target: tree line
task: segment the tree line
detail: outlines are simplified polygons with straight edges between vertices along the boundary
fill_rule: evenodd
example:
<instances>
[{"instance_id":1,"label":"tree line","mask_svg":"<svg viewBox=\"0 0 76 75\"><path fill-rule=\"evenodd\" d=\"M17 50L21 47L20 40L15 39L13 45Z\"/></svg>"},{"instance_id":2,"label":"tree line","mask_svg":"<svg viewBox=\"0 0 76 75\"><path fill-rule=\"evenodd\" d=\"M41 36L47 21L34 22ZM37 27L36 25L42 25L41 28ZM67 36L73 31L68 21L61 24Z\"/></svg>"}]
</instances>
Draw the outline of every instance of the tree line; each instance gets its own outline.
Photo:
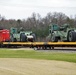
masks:
<instances>
[{"instance_id":1,"label":"tree line","mask_svg":"<svg viewBox=\"0 0 76 75\"><path fill-rule=\"evenodd\" d=\"M37 38L39 41L44 40L45 40L45 39L49 34L49 26L51 23L55 23L59 25L60 26L66 23L69 24L70 24L71 27L76 27L76 15L73 17L75 18L69 17L63 13L61 12L52 12L54 13L48 12L50 13L46 13L48 14L44 17L40 17L42 16L38 13L33 13L31 17L29 17L26 19L21 20L21 19L16 20L14 19L8 19L10 20L4 19L6 18L0 15L0 28L9 29L12 27L14 27L18 28L22 27L25 29L23 30L30 31L31 31L36 34Z\"/></svg>"}]
</instances>

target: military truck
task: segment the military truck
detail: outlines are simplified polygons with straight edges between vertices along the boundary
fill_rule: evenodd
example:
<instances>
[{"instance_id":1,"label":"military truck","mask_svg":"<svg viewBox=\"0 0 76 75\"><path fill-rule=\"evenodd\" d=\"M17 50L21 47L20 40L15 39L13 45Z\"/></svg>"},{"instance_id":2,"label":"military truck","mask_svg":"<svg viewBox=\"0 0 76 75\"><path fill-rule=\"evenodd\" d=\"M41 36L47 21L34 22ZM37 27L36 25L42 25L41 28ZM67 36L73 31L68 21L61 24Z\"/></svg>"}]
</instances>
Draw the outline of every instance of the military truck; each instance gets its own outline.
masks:
<instances>
[{"instance_id":1,"label":"military truck","mask_svg":"<svg viewBox=\"0 0 76 75\"><path fill-rule=\"evenodd\" d=\"M22 28L19 29L19 30L16 28L12 27L10 30L10 38L12 42L26 42L30 41L31 42L35 41L35 34L31 31L26 31Z\"/></svg>"},{"instance_id":2,"label":"military truck","mask_svg":"<svg viewBox=\"0 0 76 75\"><path fill-rule=\"evenodd\" d=\"M76 40L76 29L75 28L71 28L69 24L65 24L61 26L60 26L56 24L51 24L49 27L49 36L48 36L50 39L50 41L55 42L62 41L71 42L75 42Z\"/></svg>"}]
</instances>

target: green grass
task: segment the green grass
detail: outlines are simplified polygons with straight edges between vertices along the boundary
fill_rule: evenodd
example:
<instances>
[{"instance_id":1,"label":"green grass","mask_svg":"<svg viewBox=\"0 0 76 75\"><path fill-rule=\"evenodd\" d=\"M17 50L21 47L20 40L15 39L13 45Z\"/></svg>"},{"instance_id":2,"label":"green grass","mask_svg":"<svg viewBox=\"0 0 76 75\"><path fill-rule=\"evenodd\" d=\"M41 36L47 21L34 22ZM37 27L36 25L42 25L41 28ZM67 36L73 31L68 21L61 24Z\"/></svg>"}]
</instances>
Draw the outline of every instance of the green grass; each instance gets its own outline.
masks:
<instances>
[{"instance_id":1,"label":"green grass","mask_svg":"<svg viewBox=\"0 0 76 75\"><path fill-rule=\"evenodd\" d=\"M26 58L39 59L53 60L66 61L71 62L75 62L76 64L76 53L65 53L53 52L49 51L47 52L41 51L27 50L11 50L5 49L7 50L1 49L0 50L0 58Z\"/></svg>"}]
</instances>

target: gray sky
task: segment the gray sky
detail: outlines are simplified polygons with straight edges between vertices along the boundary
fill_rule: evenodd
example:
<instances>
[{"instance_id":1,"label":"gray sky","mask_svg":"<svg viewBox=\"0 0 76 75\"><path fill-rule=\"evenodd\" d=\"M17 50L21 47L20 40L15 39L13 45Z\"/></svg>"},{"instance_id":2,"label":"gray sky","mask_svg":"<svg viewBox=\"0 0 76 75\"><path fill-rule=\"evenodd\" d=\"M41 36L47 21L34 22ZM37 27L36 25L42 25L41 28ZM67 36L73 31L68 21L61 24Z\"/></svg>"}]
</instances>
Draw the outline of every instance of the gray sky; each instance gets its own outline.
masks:
<instances>
[{"instance_id":1,"label":"gray sky","mask_svg":"<svg viewBox=\"0 0 76 75\"><path fill-rule=\"evenodd\" d=\"M24 19L28 17L30 17L33 12L39 13L42 17L47 16L45 15L49 12L62 12L69 16L72 15L73 17L76 13L76 0L0 0L0 13L3 17L4 15L6 19Z\"/></svg>"}]
</instances>

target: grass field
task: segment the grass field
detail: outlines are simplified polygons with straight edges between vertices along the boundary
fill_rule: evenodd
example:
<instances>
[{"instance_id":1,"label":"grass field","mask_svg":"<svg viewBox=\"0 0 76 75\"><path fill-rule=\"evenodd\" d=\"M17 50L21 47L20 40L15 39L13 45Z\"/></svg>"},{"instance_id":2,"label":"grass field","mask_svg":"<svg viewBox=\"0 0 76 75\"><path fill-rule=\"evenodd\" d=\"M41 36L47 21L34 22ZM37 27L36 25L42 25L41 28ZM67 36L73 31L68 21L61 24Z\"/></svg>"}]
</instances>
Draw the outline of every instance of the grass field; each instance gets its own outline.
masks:
<instances>
[{"instance_id":1,"label":"grass field","mask_svg":"<svg viewBox=\"0 0 76 75\"><path fill-rule=\"evenodd\" d=\"M26 58L39 59L53 60L65 61L72 62L76 63L76 53L67 53L53 52L49 51L45 52L46 51L41 51L27 50L12 50L4 49L0 49L0 58Z\"/></svg>"}]
</instances>

